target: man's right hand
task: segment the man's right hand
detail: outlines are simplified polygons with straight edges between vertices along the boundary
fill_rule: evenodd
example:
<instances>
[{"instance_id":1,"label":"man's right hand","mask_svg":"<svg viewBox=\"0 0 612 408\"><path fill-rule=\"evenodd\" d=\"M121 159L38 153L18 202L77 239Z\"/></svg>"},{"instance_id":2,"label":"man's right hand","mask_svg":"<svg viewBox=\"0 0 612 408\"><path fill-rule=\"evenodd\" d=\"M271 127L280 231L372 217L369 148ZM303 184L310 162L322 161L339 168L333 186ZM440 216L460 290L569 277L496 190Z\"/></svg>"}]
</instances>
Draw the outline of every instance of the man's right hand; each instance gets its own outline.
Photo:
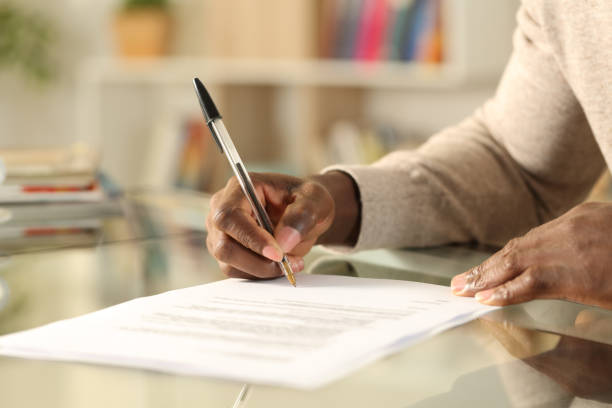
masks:
<instances>
[{"instance_id":1,"label":"man's right hand","mask_svg":"<svg viewBox=\"0 0 612 408\"><path fill-rule=\"evenodd\" d=\"M286 252L295 273L304 269L303 257L317 243L348 245L355 243L359 228L359 206L355 187L351 177L341 172L333 172L304 179L278 174L250 174L258 197L268 214L274 226L274 237L258 225L251 208L236 178L232 178L223 189L214 194L211 200L211 208L206 221L208 230L207 245L209 251L218 261L222 271L229 277L254 279L279 277L282 273L276 264Z\"/></svg>"}]
</instances>

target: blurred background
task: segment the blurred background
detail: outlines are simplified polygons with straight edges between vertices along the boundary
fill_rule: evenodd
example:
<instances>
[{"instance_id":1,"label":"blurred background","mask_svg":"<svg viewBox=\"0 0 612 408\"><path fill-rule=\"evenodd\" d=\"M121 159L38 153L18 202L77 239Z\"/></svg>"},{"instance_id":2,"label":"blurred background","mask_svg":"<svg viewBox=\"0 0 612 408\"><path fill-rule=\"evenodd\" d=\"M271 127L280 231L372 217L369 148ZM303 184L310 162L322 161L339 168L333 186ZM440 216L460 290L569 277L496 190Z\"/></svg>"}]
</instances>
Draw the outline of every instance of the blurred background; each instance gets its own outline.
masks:
<instances>
[{"instance_id":1,"label":"blurred background","mask_svg":"<svg viewBox=\"0 0 612 408\"><path fill-rule=\"evenodd\" d=\"M370 163L391 149L417 146L435 132L464 118L492 95L511 51L511 38L519 0L62 0L0 0L0 149L66 148L81 151L86 147L96 166L123 188L186 188L210 193L224 184L231 171L216 149L202 119L190 80L197 75L209 88L246 163L250 170L280 171L300 175L314 172L331 163Z\"/></svg>"}]
</instances>

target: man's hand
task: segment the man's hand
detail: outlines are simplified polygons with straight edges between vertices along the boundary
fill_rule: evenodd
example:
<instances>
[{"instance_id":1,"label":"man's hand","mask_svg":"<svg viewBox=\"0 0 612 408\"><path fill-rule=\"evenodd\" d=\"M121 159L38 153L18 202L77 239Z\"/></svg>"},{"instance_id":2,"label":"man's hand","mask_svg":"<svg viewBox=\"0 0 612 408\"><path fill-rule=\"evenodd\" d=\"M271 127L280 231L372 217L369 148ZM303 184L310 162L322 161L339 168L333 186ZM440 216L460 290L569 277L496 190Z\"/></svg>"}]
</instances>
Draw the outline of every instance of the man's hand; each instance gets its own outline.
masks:
<instances>
[{"instance_id":1,"label":"man's hand","mask_svg":"<svg viewBox=\"0 0 612 408\"><path fill-rule=\"evenodd\" d=\"M280 261L286 252L295 273L304 269L303 257L316 243L349 244L355 239L359 216L358 204L354 183L348 175L338 172L332 172L327 174L304 179L278 174L250 174L257 194L275 227L274 236L258 225L251 208L235 177L229 180L225 188L214 194L211 200L211 208L206 221L208 233L207 242L208 250L218 261L222 271L229 277L244 278L273 278L282 274L275 262Z\"/></svg>"},{"instance_id":2,"label":"man's hand","mask_svg":"<svg viewBox=\"0 0 612 408\"><path fill-rule=\"evenodd\" d=\"M451 283L453 293L463 296L475 296L480 302L491 305L506 305L523 302L538 298L553 298L564 299L608 308L612 308L612 204L602 203L586 203L578 206L562 216L531 231L522 237L511 240L505 247L483 263L467 272L454 277Z\"/></svg>"}]
</instances>

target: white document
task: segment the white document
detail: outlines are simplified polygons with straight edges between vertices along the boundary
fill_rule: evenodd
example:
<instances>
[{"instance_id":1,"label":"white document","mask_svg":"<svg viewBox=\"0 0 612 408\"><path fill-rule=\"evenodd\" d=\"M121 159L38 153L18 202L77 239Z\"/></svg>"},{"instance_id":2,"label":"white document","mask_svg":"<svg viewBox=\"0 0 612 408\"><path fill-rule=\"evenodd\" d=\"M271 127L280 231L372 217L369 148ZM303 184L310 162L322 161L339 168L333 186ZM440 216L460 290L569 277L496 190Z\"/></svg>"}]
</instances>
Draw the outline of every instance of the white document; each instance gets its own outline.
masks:
<instances>
[{"instance_id":1,"label":"white document","mask_svg":"<svg viewBox=\"0 0 612 408\"><path fill-rule=\"evenodd\" d=\"M477 303L474 299L454 297L447 287L404 281L301 274L295 289L284 279L258 282L232 279L134 300L93 313L0 338L0 354L20 357L96 363L143 368L173 373L208 376L255 383L263 383L305 388L318 387L411 343L472 319L494 309Z\"/></svg>"}]
</instances>

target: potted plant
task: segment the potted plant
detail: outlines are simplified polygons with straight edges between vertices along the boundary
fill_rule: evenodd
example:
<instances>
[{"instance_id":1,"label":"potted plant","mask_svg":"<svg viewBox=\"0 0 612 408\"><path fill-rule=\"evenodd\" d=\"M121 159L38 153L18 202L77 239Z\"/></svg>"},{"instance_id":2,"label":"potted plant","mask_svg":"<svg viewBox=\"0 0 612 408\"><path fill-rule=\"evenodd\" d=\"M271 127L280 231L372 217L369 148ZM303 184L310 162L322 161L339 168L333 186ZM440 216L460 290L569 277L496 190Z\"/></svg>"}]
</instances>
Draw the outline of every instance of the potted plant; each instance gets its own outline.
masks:
<instances>
[{"instance_id":1,"label":"potted plant","mask_svg":"<svg viewBox=\"0 0 612 408\"><path fill-rule=\"evenodd\" d=\"M55 73L55 67L50 54L50 49L55 41L55 33L49 22L42 16L30 13L10 4L0 4L0 69L15 69L28 77L42 82L53 78Z\"/></svg>"},{"instance_id":2,"label":"potted plant","mask_svg":"<svg viewBox=\"0 0 612 408\"><path fill-rule=\"evenodd\" d=\"M116 16L114 26L119 54L126 57L155 57L163 55L167 52L170 34L170 17L168 0L123 0L123 4Z\"/></svg>"}]
</instances>

